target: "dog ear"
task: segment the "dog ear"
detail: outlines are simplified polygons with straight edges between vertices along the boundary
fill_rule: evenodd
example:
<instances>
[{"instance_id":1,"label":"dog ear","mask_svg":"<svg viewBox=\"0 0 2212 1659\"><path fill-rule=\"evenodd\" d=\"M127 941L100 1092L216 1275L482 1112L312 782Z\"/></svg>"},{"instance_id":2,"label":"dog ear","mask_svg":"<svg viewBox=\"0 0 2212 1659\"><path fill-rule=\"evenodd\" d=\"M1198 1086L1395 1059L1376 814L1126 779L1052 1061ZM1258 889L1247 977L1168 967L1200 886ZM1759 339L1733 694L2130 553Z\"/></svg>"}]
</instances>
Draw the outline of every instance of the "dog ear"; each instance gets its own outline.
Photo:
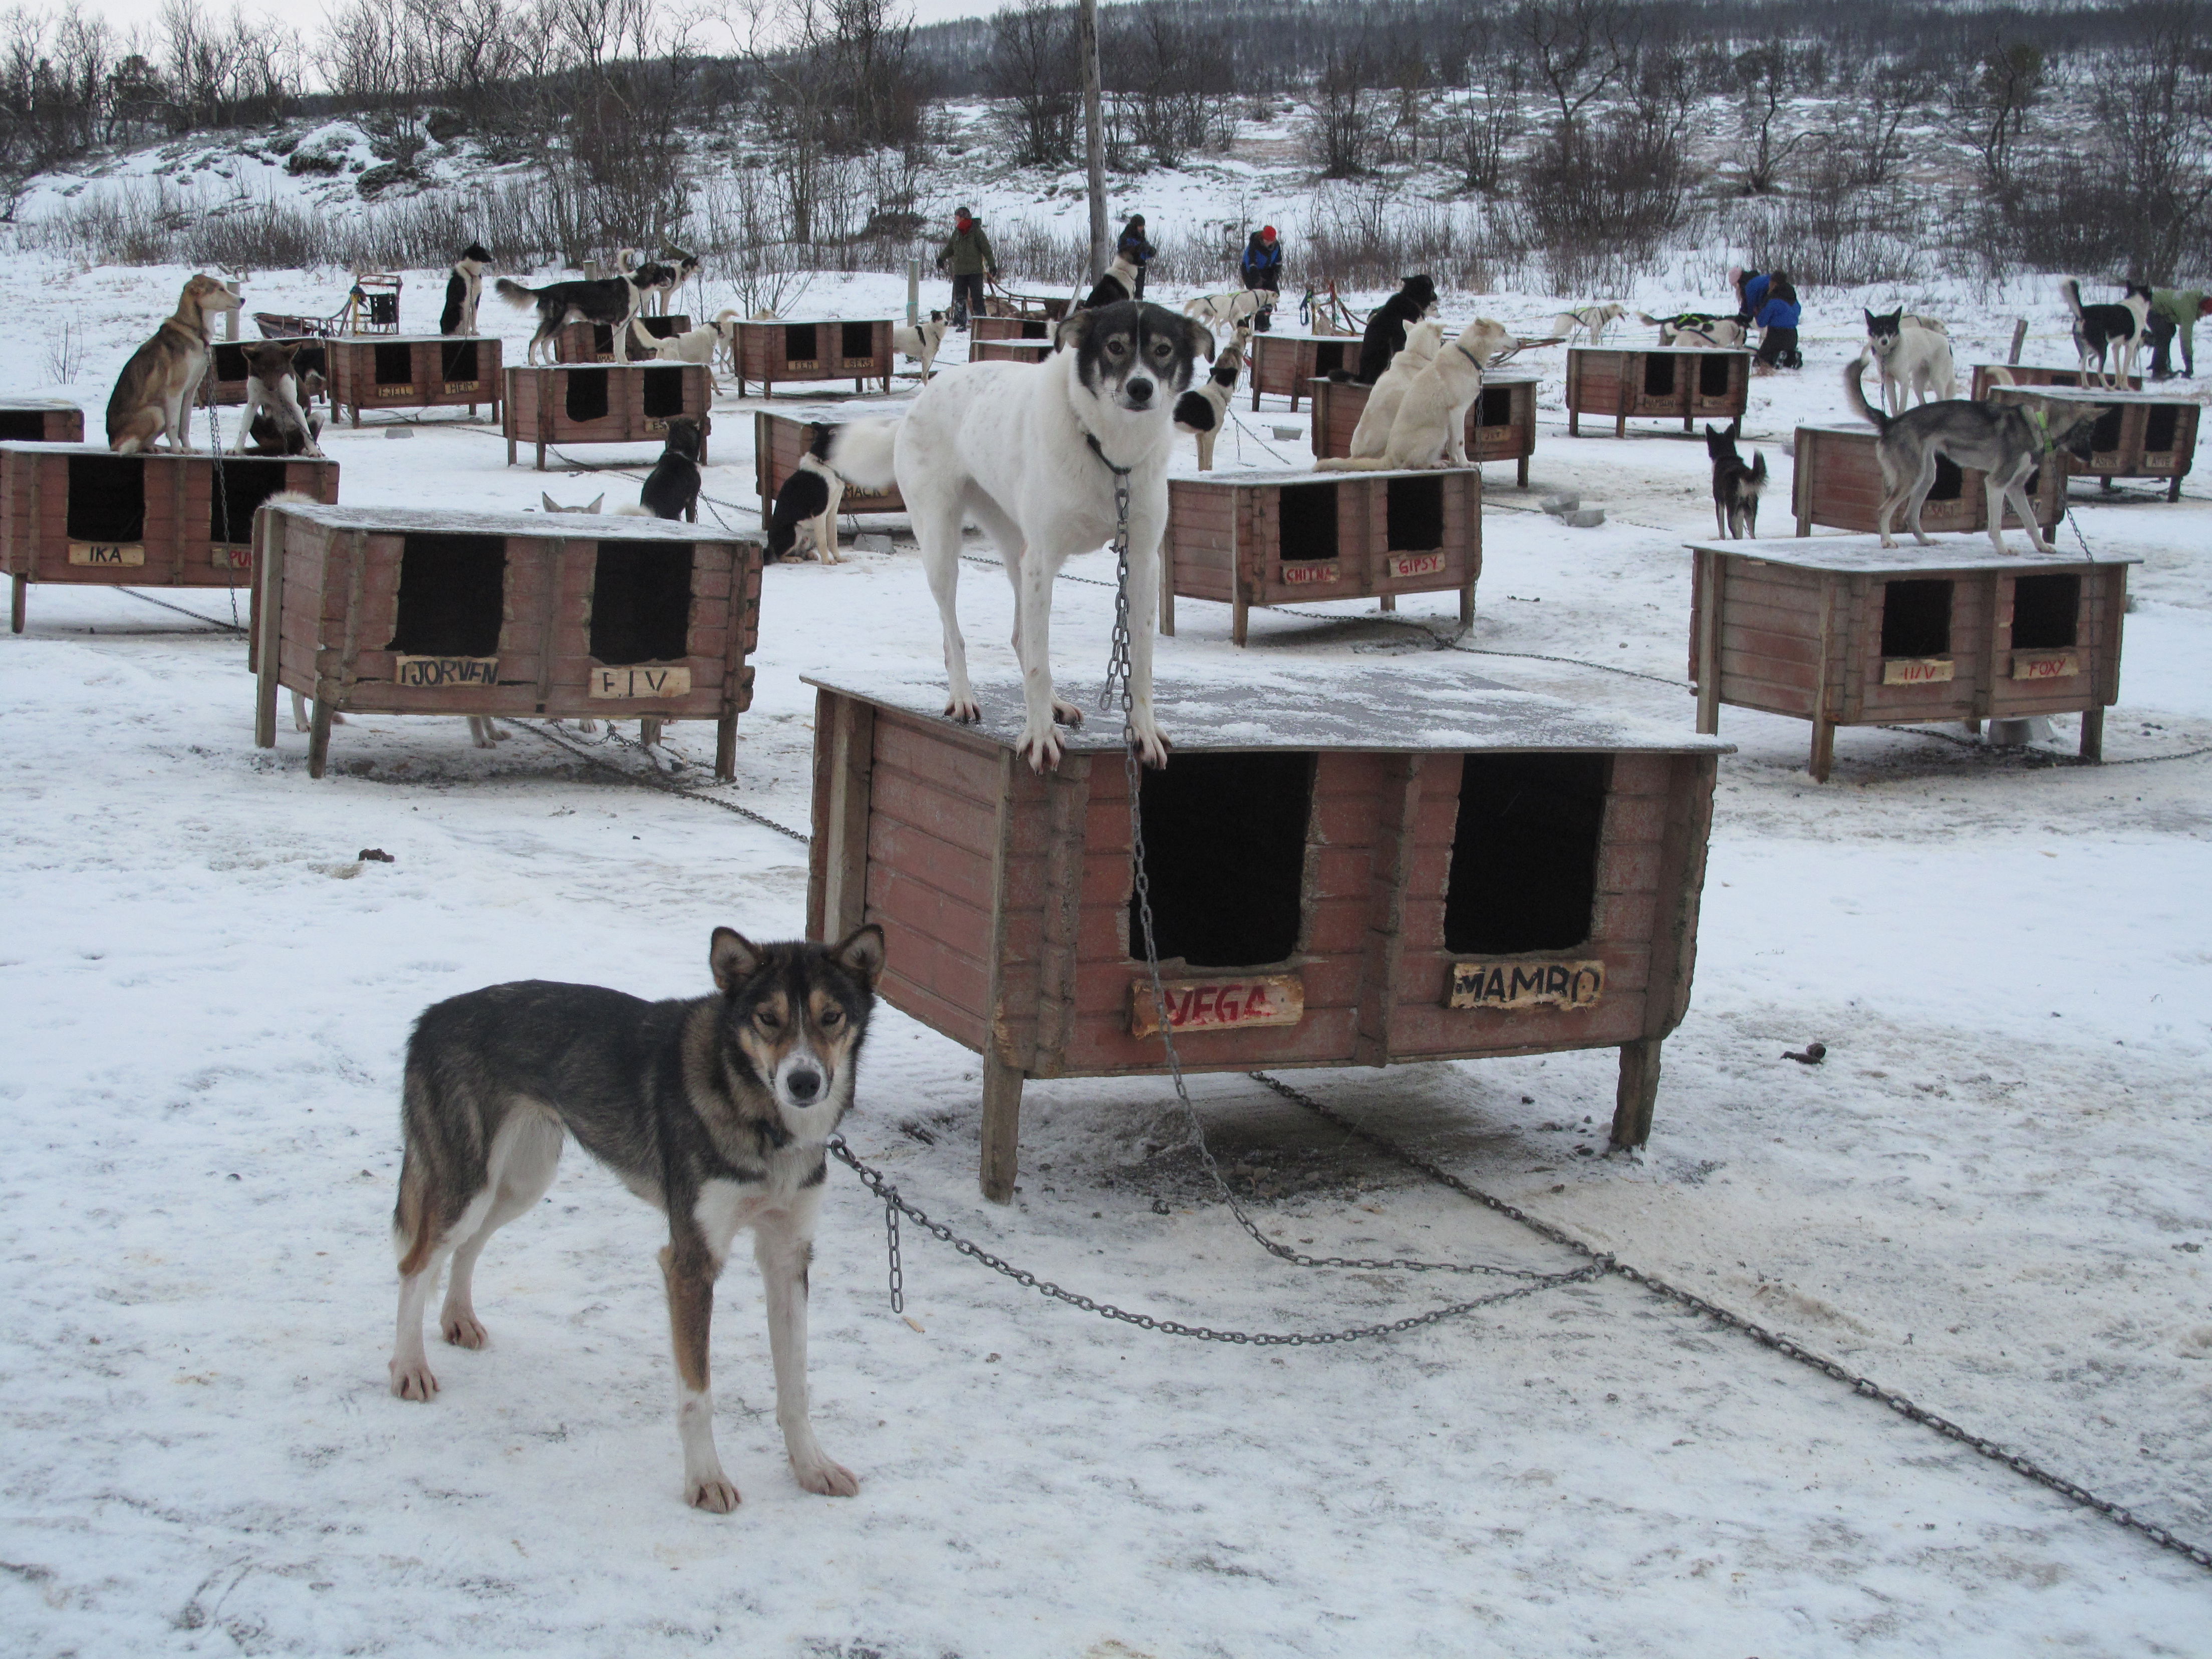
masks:
<instances>
[{"instance_id":1,"label":"dog ear","mask_svg":"<svg viewBox=\"0 0 2212 1659\"><path fill-rule=\"evenodd\" d=\"M1094 313L1087 309L1078 309L1059 323L1054 330L1054 339L1055 349L1079 348L1087 337Z\"/></svg>"},{"instance_id":2,"label":"dog ear","mask_svg":"<svg viewBox=\"0 0 2212 1659\"><path fill-rule=\"evenodd\" d=\"M886 951L885 937L880 926L868 923L857 929L833 948L834 960L857 977L872 992L884 964Z\"/></svg>"},{"instance_id":3,"label":"dog ear","mask_svg":"<svg viewBox=\"0 0 2212 1659\"><path fill-rule=\"evenodd\" d=\"M596 497L583 511L587 514L596 514L600 512L604 500L604 492L599 496Z\"/></svg>"},{"instance_id":4,"label":"dog ear","mask_svg":"<svg viewBox=\"0 0 2212 1659\"><path fill-rule=\"evenodd\" d=\"M764 959L763 951L731 928L718 926L712 933L710 948L710 966L717 988L726 994L732 994L760 968Z\"/></svg>"},{"instance_id":5,"label":"dog ear","mask_svg":"<svg viewBox=\"0 0 2212 1659\"><path fill-rule=\"evenodd\" d=\"M1183 321L1187 347L1194 356L1202 356L1211 362L1215 356L1214 335L1194 318L1185 318Z\"/></svg>"},{"instance_id":6,"label":"dog ear","mask_svg":"<svg viewBox=\"0 0 2212 1659\"><path fill-rule=\"evenodd\" d=\"M551 499L549 493L541 491L541 499L544 510L549 513L560 511L557 506Z\"/></svg>"}]
</instances>

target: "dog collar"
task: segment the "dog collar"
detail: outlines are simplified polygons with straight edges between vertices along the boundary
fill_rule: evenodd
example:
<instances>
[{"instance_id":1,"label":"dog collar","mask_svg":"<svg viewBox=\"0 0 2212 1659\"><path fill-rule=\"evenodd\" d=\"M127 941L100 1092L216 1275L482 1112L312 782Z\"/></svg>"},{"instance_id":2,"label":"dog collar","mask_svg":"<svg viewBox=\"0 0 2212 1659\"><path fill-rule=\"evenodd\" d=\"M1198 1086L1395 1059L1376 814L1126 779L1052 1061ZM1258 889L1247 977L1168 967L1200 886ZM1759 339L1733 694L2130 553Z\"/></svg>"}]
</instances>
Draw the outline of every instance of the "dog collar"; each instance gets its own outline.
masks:
<instances>
[{"instance_id":1,"label":"dog collar","mask_svg":"<svg viewBox=\"0 0 2212 1659\"><path fill-rule=\"evenodd\" d=\"M1106 456L1097 437L1086 430L1085 434L1086 444L1091 451L1109 470L1118 477L1127 477L1133 471L1133 468L1116 465Z\"/></svg>"},{"instance_id":2,"label":"dog collar","mask_svg":"<svg viewBox=\"0 0 2212 1659\"><path fill-rule=\"evenodd\" d=\"M1485 366L1481 361L1470 352L1459 342L1455 340L1452 343L1455 349L1458 351L1476 367L1479 373L1485 372Z\"/></svg>"}]
</instances>

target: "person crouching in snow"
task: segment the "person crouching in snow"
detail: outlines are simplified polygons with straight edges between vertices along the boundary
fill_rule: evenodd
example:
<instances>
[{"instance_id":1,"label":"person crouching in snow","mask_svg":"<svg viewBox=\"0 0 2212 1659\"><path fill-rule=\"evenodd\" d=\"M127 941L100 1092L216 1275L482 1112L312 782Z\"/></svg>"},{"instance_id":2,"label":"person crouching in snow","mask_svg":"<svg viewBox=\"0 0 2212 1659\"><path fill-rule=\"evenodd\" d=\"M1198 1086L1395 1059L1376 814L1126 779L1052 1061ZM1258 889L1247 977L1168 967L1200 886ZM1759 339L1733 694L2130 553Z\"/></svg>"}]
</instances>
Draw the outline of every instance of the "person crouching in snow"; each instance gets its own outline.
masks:
<instances>
[{"instance_id":1,"label":"person crouching in snow","mask_svg":"<svg viewBox=\"0 0 2212 1659\"><path fill-rule=\"evenodd\" d=\"M1740 300L1739 319L1747 325L1757 325L1763 331L1755 361L1766 370L1802 368L1797 335L1802 309L1786 272L1747 273L1738 269L1729 272Z\"/></svg>"},{"instance_id":2,"label":"person crouching in snow","mask_svg":"<svg viewBox=\"0 0 2212 1659\"><path fill-rule=\"evenodd\" d=\"M1246 289L1279 294L1282 252L1274 227L1269 225L1251 234L1239 264L1243 284ZM1256 312L1253 321L1255 331L1268 331L1271 327L1272 307Z\"/></svg>"},{"instance_id":3,"label":"person crouching in snow","mask_svg":"<svg viewBox=\"0 0 2212 1659\"><path fill-rule=\"evenodd\" d=\"M936 262L940 271L949 267L953 288L949 318L953 329L966 331L970 313L981 316L985 310L985 276L996 278L999 274L990 241L981 226L968 207L963 206L955 209L954 232L941 248Z\"/></svg>"}]
</instances>

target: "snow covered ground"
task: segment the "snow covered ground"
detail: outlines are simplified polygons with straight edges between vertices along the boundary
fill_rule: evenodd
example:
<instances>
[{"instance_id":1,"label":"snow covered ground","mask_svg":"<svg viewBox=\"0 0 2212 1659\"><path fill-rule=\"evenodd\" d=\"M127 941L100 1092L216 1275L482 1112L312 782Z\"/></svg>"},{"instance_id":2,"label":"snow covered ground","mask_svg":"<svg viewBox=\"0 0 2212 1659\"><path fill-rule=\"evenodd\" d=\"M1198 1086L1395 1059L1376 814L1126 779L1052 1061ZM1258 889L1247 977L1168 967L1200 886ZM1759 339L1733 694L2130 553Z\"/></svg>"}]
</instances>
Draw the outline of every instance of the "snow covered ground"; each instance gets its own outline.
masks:
<instances>
[{"instance_id":1,"label":"snow covered ground","mask_svg":"<svg viewBox=\"0 0 2212 1659\"><path fill-rule=\"evenodd\" d=\"M746 1500L726 1519L684 1508L653 1213L574 1152L541 1212L501 1234L478 1278L491 1347L435 1357L445 1392L428 1408L387 1395L398 1058L411 1016L444 994L533 975L696 994L714 923L773 936L803 926L803 849L730 813L624 783L640 757L603 739L590 769L524 724L489 754L455 720L356 718L317 783L287 720L273 755L255 750L240 640L128 593L41 587L0 657L9 745L0 866L0 1121L12 1154L0 1180L0 1649L17 1654L428 1653L953 1656L2207 1654L2212 1576L1757 1346L1610 1279L1382 1344L1287 1352L1172 1343L1040 1301L908 1231L908 1326L887 1310L880 1212L838 1171L813 1272L817 1424L864 1486L850 1503L799 1493L782 1462L753 1275L729 1273L714 1346L723 1455ZM2089 544L2144 558L2105 768L2070 765L2070 720L2039 751L1988 751L1939 732L1842 731L1828 786L1804 776L1805 726L1729 709L1693 1006L1669 1043L1653 1141L1639 1157L1602 1157L1612 1054L1327 1073L1299 1083L1516 1204L1800 1340L2198 1540L2212 1540L2212 758L2164 759L2212 744L2212 497L2199 475L2178 505L2075 489ZM926 1208L1044 1277L1171 1318L1261 1329L1318 1329L1401 1316L1455 1294L1413 1278L1300 1272L1261 1256L1194 1182L1162 1082L1032 1084L1016 1204L978 1199L975 1057L886 1010L849 1136ZM1230 647L1226 609L1185 600L1162 672L1229 678L1255 659L1478 674L1686 725L1687 538L1711 531L1703 445L1663 431L1568 441L1551 351L1531 489L1493 466L1477 629L1448 655L1449 596L1407 600L1395 623L1349 603L1255 614L1249 655ZM688 787L805 824L813 669L938 662L921 577L908 548L768 573L757 703L741 724L738 784L714 788L708 727L671 732ZM1315 1249L1561 1263L1561 1254L1236 1077L1194 1085L1224 1162L1315 1174L1259 1205L1266 1227ZM47 270L21 261L0 388L76 396L95 423L120 360L173 304L180 270ZM629 497L623 477L508 471L495 434L443 418L331 433L347 501L477 507ZM1843 412L1836 378L1867 294L1814 295L1805 373L1756 380L1747 428L1776 471L1765 523L1786 533L1790 428ZM1948 306L1961 363L2001 356L2016 309L2033 319L2029 361L2065 361L2048 282L1985 313ZM1053 623L1062 677L1093 684L1107 653L1107 594L1063 582ZM725 400L707 489L732 525L750 525L750 422ZM1304 416L1240 403L1221 465L1303 459ZM971 565L961 599L978 669L1009 668L1006 584ZM806 307L883 315L902 283L822 276ZM252 308L329 311L329 276L257 276ZM1565 486L1612 514L1602 529L1560 528L1533 501ZM56 386L46 341L71 315L91 337L81 371ZM1557 296L1520 295L1482 308L1534 326ZM437 274L416 274L408 320L427 321ZM647 448L579 453L641 474ZM1817 1070L1778 1057L1812 1039L1830 1049ZM228 623L226 594L172 601Z\"/></svg>"}]
</instances>

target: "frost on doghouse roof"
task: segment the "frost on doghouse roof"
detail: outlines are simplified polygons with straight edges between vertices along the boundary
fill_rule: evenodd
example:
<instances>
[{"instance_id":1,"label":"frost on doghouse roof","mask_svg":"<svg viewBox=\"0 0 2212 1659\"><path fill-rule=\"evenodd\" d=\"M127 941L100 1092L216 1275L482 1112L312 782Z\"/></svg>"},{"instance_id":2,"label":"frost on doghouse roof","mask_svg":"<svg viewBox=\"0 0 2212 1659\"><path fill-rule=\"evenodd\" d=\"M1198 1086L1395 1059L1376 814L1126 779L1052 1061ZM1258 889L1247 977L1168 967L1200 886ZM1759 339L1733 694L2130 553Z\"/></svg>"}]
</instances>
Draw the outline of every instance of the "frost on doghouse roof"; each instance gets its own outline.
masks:
<instances>
[{"instance_id":1,"label":"frost on doghouse roof","mask_svg":"<svg viewBox=\"0 0 2212 1659\"><path fill-rule=\"evenodd\" d=\"M1164 676L1155 685L1156 715L1177 750L1187 751L1269 749L1386 751L1612 750L1733 753L1732 744L1632 715L1580 707L1559 698L1460 673L1401 665L1387 672L1356 668L1245 670L1240 664L1235 681L1197 681ZM938 720L945 702L942 677L886 674L805 676L806 684L905 713ZM975 684L982 720L970 730L997 746L1013 748L1024 726L1020 682L1009 678ZM1113 714L1091 711L1085 726L1060 729L1063 743L1072 752L1109 752L1121 748L1121 722ZM1088 680L1057 688L1079 707L1092 710L1096 687Z\"/></svg>"}]
</instances>

